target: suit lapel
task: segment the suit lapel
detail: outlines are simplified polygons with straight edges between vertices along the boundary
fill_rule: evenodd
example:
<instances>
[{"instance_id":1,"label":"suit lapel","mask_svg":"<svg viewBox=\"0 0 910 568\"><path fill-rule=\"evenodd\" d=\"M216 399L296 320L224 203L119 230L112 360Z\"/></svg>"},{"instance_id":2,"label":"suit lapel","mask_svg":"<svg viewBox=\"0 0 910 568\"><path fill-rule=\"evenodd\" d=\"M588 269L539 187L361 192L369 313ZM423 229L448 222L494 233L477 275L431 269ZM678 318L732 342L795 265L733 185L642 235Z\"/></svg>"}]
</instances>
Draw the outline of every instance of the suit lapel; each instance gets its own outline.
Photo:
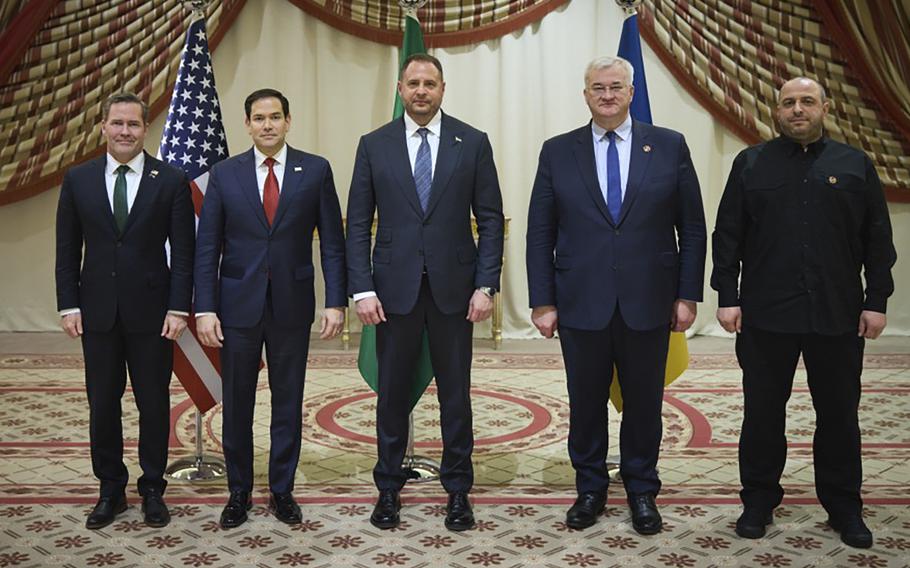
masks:
<instances>
[{"instance_id":1,"label":"suit lapel","mask_svg":"<svg viewBox=\"0 0 910 568\"><path fill-rule=\"evenodd\" d=\"M579 129L574 151L578 168L585 186L590 196L608 223L615 224L609 212L598 182L594 152L593 134L589 123L586 127Z\"/></svg>"},{"instance_id":2,"label":"suit lapel","mask_svg":"<svg viewBox=\"0 0 910 568\"><path fill-rule=\"evenodd\" d=\"M406 134L403 117L393 123L387 132L387 136L390 140L388 146L388 163L402 193L417 215L422 218L424 214L419 202L411 168L406 139Z\"/></svg>"},{"instance_id":3,"label":"suit lapel","mask_svg":"<svg viewBox=\"0 0 910 568\"><path fill-rule=\"evenodd\" d=\"M256 218L257 218L266 230L270 229L265 215L261 197L259 193L258 184L256 174L256 167L253 148L240 155L236 163L235 170L235 178L239 183L242 192L246 197Z\"/></svg>"},{"instance_id":4,"label":"suit lapel","mask_svg":"<svg viewBox=\"0 0 910 568\"><path fill-rule=\"evenodd\" d=\"M461 157L463 132L452 128L450 119L443 113L440 134L440 139L430 196L425 217L429 217L440 200L442 195L448 187L448 183L452 176Z\"/></svg>"},{"instance_id":5,"label":"suit lapel","mask_svg":"<svg viewBox=\"0 0 910 568\"><path fill-rule=\"evenodd\" d=\"M630 162L625 195L622 204L619 224L627 215L640 191L645 172L648 170L648 166L652 152L648 140L648 129L638 122L633 120L631 143Z\"/></svg>"},{"instance_id":6,"label":"suit lapel","mask_svg":"<svg viewBox=\"0 0 910 568\"><path fill-rule=\"evenodd\" d=\"M158 179L159 169L157 165L147 153L145 156L142 175L135 199L129 212L123 234L126 234L135 223L137 218L149 212L149 211L160 186L160 180ZM110 217L114 218L112 212Z\"/></svg>"},{"instance_id":7,"label":"suit lapel","mask_svg":"<svg viewBox=\"0 0 910 568\"><path fill-rule=\"evenodd\" d=\"M87 199L91 200L88 205L90 211L95 211L100 217L100 221L108 226L111 232L115 237L119 235L110 200L107 195L106 174L107 155L106 154L99 158L92 164L90 189L87 193Z\"/></svg>"},{"instance_id":8,"label":"suit lapel","mask_svg":"<svg viewBox=\"0 0 910 568\"><path fill-rule=\"evenodd\" d=\"M304 166L303 155L294 150L288 145L285 165L278 206L271 229L273 231L278 225L284 214L287 210L295 195L300 189L304 173Z\"/></svg>"}]
</instances>

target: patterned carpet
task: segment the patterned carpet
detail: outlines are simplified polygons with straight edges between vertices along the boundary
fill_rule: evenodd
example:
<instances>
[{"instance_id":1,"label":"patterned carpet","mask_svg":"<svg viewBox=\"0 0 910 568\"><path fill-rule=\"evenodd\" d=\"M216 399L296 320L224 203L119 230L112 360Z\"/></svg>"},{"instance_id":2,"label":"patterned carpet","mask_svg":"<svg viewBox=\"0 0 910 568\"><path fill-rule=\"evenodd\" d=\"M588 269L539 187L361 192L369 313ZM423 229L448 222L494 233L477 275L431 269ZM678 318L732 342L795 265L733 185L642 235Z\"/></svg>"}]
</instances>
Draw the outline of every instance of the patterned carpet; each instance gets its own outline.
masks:
<instances>
[{"instance_id":1,"label":"patterned carpet","mask_svg":"<svg viewBox=\"0 0 910 568\"><path fill-rule=\"evenodd\" d=\"M645 566L677 568L724 566L802 567L807 566L910 567L910 431L910 355L867 356L861 414L864 441L866 518L877 539L872 550L846 548L828 527L813 492L811 454L812 408L802 371L797 377L788 426L790 449L785 478L786 496L765 539L750 542L736 537L732 525L739 513L736 444L742 407L739 373L732 355L695 355L687 373L667 390L664 408L664 442L659 466L664 487L658 500L665 523L662 534L645 538L632 531L621 483L611 487L607 512L597 525L583 532L566 529L563 514L574 498L573 475L565 450L568 414L562 363L559 356L479 352L474 357L473 394L476 439L474 504L479 526L468 533L451 533L442 526L446 496L437 483L410 484L403 494L402 526L390 532L376 530L367 522L375 494L372 482L375 399L356 374L355 354L313 354L306 385L304 443L295 493L302 505L305 522L292 528L273 519L265 508L269 409L265 376L261 377L257 413L257 493L250 521L237 530L221 531L216 522L227 493L223 481L201 484L171 482L166 496L174 518L166 529L149 529L142 523L138 496L131 487L129 510L103 531L86 531L83 521L98 492L90 473L86 405L80 356L19 355L0 357L0 566L322 567L582 567ZM173 381L171 459L191 454L194 443L194 409L177 382ZM439 458L438 408L432 388L414 413L418 454ZM209 454L220 455L221 414L215 409L204 417L205 449ZM124 404L125 433L135 436L137 415L129 393ZM136 439L128 439L126 453L132 478L137 477ZM618 432L618 417L611 417L611 432Z\"/></svg>"}]
</instances>

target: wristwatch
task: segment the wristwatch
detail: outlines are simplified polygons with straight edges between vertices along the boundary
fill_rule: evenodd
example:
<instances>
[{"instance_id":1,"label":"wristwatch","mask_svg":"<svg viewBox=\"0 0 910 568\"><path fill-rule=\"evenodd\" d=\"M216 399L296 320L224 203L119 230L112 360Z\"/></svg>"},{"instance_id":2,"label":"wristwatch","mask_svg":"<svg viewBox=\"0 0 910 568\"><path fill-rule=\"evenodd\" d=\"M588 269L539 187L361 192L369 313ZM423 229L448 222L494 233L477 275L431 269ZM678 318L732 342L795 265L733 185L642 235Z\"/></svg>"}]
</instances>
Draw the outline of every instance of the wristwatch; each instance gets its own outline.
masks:
<instances>
[{"instance_id":1,"label":"wristwatch","mask_svg":"<svg viewBox=\"0 0 910 568\"><path fill-rule=\"evenodd\" d=\"M496 292L496 289L491 287L485 286L484 286L476 288L481 292L490 298L493 298Z\"/></svg>"}]
</instances>

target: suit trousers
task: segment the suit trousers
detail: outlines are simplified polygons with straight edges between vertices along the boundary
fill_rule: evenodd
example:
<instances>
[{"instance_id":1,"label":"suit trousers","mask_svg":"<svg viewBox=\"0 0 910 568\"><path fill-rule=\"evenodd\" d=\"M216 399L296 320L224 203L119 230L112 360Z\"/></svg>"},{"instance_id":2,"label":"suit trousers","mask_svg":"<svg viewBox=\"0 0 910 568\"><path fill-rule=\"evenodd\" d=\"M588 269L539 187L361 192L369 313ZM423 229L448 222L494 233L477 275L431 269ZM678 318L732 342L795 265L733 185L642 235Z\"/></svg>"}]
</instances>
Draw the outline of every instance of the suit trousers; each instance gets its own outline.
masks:
<instances>
[{"instance_id":1,"label":"suit trousers","mask_svg":"<svg viewBox=\"0 0 910 568\"><path fill-rule=\"evenodd\" d=\"M82 341L85 364L86 386L90 412L90 436L93 473L100 480L100 493L102 497L112 497L123 493L128 483L128 472L123 460L123 440L121 416L121 400L126 388L127 369L139 414L139 436L138 455L142 474L138 480L138 491L144 495L149 489L163 493L167 484L164 477L166 467L170 427L169 385L171 380L173 356L173 343L156 333L128 333L118 316L112 329L104 332L85 330Z\"/></svg>"},{"instance_id":2,"label":"suit trousers","mask_svg":"<svg viewBox=\"0 0 910 568\"><path fill-rule=\"evenodd\" d=\"M223 447L230 491L251 491L253 486L253 425L256 393L263 346L265 344L269 388L271 396L270 448L268 477L270 490L275 494L292 493L301 447L302 407L311 322L295 327L282 327L275 322L274 311L281 308L273 305L269 287L265 311L259 324L250 328L223 327L224 340L221 355L223 386Z\"/></svg>"},{"instance_id":3,"label":"suit trousers","mask_svg":"<svg viewBox=\"0 0 910 568\"><path fill-rule=\"evenodd\" d=\"M473 484L473 469L471 458L474 444L470 395L470 371L472 356L472 323L466 320L467 310L452 314L442 313L434 302L428 280L424 275L416 304L409 314L386 314L387 321L377 326L378 386L377 421L377 444L378 458L373 473L376 486L381 490L400 490L407 480L402 467L409 434L409 400L424 329L428 332L431 361L435 376L440 413L443 445L440 480L447 492L468 492Z\"/></svg>"},{"instance_id":4,"label":"suit trousers","mask_svg":"<svg viewBox=\"0 0 910 568\"><path fill-rule=\"evenodd\" d=\"M808 385L816 415L816 428L813 440L813 456L816 490L820 502L830 515L841 518L861 513L862 505L860 494L862 476L861 445L858 419L864 339L852 332L835 336L815 334L780 333L744 326L736 341L736 354L743 372L744 414L739 444L739 462L742 487L741 500L746 507L769 511L781 503L784 492L780 482L787 455L786 406L791 394L795 370L801 353L806 368Z\"/></svg>"},{"instance_id":5,"label":"suit trousers","mask_svg":"<svg viewBox=\"0 0 910 568\"><path fill-rule=\"evenodd\" d=\"M568 446L569 456L576 473L576 488L578 493L606 493L609 483L606 461L608 449L608 416L609 394L615 364L623 398L622 420L619 436L621 475L628 495L657 494L661 486L656 467L662 435L662 419L661 414L665 372L669 341L669 325L643 331L628 328L618 305L608 326L601 330L582 330L559 326L559 335L566 368L570 411Z\"/></svg>"}]
</instances>

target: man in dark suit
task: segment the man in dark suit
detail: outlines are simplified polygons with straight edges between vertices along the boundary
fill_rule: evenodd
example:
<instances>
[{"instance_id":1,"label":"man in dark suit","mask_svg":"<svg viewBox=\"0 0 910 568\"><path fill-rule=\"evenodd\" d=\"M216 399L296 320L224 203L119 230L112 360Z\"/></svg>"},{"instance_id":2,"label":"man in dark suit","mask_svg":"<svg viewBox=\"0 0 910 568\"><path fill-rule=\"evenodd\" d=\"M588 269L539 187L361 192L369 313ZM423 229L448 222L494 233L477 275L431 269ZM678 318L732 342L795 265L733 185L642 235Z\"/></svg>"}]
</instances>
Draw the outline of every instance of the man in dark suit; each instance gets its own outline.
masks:
<instances>
[{"instance_id":1,"label":"man in dark suit","mask_svg":"<svg viewBox=\"0 0 910 568\"><path fill-rule=\"evenodd\" d=\"M184 330L191 302L194 229L194 217L189 188L184 173L143 152L149 109L134 93L120 93L103 102L101 130L107 145L106 155L71 168L64 177L57 212L56 274L57 302L64 331L72 338L82 337L90 415L91 456L94 474L100 480L100 499L86 520L86 528L99 530L128 508L125 493L129 473L123 462L121 400L126 385L127 367L139 414L139 461L143 474L138 480L144 518L148 526L164 527L171 518L163 499L170 421L169 385L172 371L173 342ZM170 243L170 268L167 261L166 242Z\"/></svg>"},{"instance_id":2,"label":"man in dark suit","mask_svg":"<svg viewBox=\"0 0 910 568\"><path fill-rule=\"evenodd\" d=\"M331 169L326 159L291 148L284 142L291 123L288 100L277 90L263 89L250 94L245 101L246 125L255 145L252 149L213 166L201 214L197 240L196 289L197 329L204 345L221 348L223 388L223 447L227 465L230 496L219 521L224 528L237 527L247 520L253 482L253 419L256 389L263 343L266 349L271 400L271 447L269 461L270 508L280 521L291 524L301 523L301 512L292 495L301 444L302 404L310 329L315 317L314 273L312 246L314 229L318 230L326 299L321 324L321 338L333 338L341 331L346 303L343 226Z\"/></svg>"},{"instance_id":3,"label":"man in dark suit","mask_svg":"<svg viewBox=\"0 0 910 568\"><path fill-rule=\"evenodd\" d=\"M566 365L570 406L569 454L576 473L577 500L567 513L566 524L578 530L592 525L604 508L609 481L606 464L608 396L615 364L625 404L620 438L621 471L636 532L655 535L663 525L654 500L661 486L656 467L662 433L661 408L670 330L683 331L692 325L702 295L706 232L699 185L684 138L679 133L632 120L629 111L633 93L631 64L618 57L601 57L591 62L586 69L584 94L593 118L589 124L544 142L530 202L527 235L527 265L532 321L544 337L552 337L557 328Z\"/></svg>"},{"instance_id":4,"label":"man in dark suit","mask_svg":"<svg viewBox=\"0 0 910 568\"><path fill-rule=\"evenodd\" d=\"M470 385L473 323L489 318L500 279L503 247L502 201L491 147L485 134L440 111L445 86L441 64L432 56L417 53L404 60L397 89L405 108L405 115L360 138L348 202L348 230L349 290L354 297L358 316L363 323L377 326L378 386L377 425L378 460L373 473L380 494L370 522L383 530L399 525L399 493L406 479L402 466L408 437L409 395L424 328L428 331L431 360L436 380L441 415L443 447L440 479L449 496L445 526L451 530L469 530L475 522L467 495L473 484L472 452L473 442ZM378 210L376 244L370 256L371 226ZM471 226L471 211L477 219L479 240L475 247Z\"/></svg>"}]
</instances>

